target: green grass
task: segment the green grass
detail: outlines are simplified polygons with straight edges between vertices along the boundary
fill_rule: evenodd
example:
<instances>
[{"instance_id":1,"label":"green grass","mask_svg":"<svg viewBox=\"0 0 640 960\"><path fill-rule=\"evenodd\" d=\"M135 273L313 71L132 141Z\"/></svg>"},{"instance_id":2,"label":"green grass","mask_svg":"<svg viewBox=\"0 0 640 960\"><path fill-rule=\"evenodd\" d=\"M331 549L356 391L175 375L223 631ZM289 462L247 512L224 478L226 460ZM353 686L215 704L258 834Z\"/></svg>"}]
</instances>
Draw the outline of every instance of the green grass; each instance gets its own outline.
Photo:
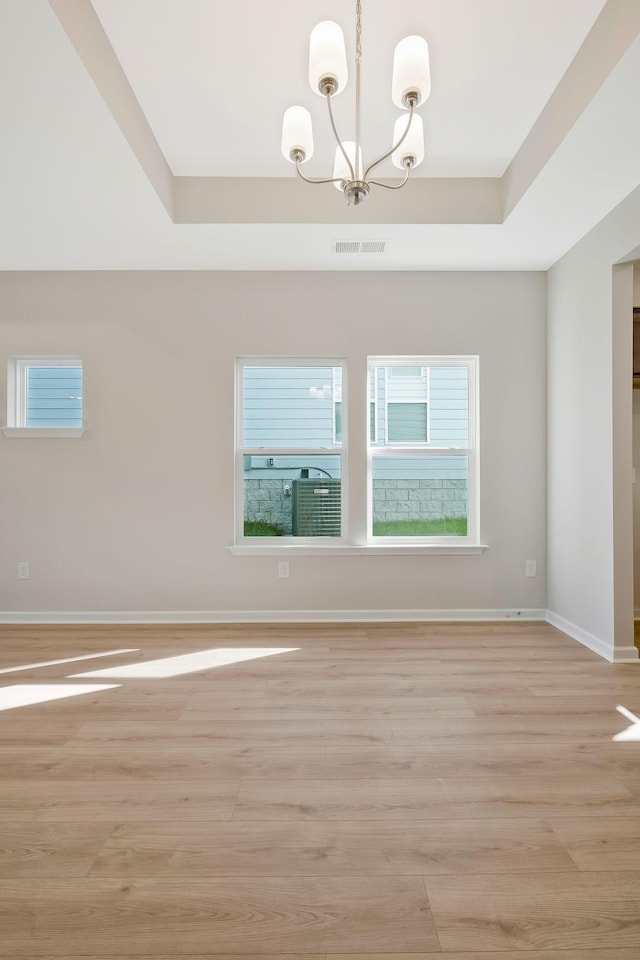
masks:
<instances>
[{"instance_id":1,"label":"green grass","mask_svg":"<svg viewBox=\"0 0 640 960\"><path fill-rule=\"evenodd\" d=\"M283 529L277 525L264 521L251 521L245 520L244 525L244 535L250 537L274 537L283 536Z\"/></svg>"},{"instance_id":2,"label":"green grass","mask_svg":"<svg viewBox=\"0 0 640 960\"><path fill-rule=\"evenodd\" d=\"M445 517L440 519L422 520L374 521L373 532L374 536L405 537L454 536L467 536L467 519L463 517ZM261 520L253 521L245 520L244 525L244 535L248 537L278 537L283 536L283 530L280 526Z\"/></svg>"},{"instance_id":3,"label":"green grass","mask_svg":"<svg viewBox=\"0 0 640 960\"><path fill-rule=\"evenodd\" d=\"M374 521L373 526L373 536L410 537L441 536L467 536L467 517L445 517L440 519L422 520Z\"/></svg>"}]
</instances>

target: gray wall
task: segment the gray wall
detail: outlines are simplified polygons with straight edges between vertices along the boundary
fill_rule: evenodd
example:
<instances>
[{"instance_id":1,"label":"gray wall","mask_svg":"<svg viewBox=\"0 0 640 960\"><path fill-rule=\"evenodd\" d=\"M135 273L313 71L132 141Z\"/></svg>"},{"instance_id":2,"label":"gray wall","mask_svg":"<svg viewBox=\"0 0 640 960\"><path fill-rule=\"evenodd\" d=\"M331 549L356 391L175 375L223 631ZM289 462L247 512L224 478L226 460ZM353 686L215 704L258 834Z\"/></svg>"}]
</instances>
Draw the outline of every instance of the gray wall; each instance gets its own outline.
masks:
<instances>
[{"instance_id":1,"label":"gray wall","mask_svg":"<svg viewBox=\"0 0 640 960\"><path fill-rule=\"evenodd\" d=\"M549 452L548 517L549 609L610 658L633 656L632 430L631 360L633 283L632 268L613 267L619 260L631 258L640 238L640 188L636 190L552 268L548 276L548 448Z\"/></svg>"},{"instance_id":2,"label":"gray wall","mask_svg":"<svg viewBox=\"0 0 640 960\"><path fill-rule=\"evenodd\" d=\"M545 276L538 273L157 273L0 273L0 367L4 383L7 357L13 354L80 354L84 360L86 435L82 440L0 439L0 611L145 611L392 610L540 608L545 607ZM236 355L343 356L348 359L351 394L366 396L366 355L479 354L480 362L481 539L491 546L482 556L388 557L293 557L290 580L277 580L277 559L233 556L234 446L233 399ZM350 405L352 449L365 456L355 439L369 415L364 402ZM31 560L31 580L16 580L16 561ZM524 578L524 559L538 559L538 578ZM351 474L355 490L363 477Z\"/></svg>"}]
</instances>

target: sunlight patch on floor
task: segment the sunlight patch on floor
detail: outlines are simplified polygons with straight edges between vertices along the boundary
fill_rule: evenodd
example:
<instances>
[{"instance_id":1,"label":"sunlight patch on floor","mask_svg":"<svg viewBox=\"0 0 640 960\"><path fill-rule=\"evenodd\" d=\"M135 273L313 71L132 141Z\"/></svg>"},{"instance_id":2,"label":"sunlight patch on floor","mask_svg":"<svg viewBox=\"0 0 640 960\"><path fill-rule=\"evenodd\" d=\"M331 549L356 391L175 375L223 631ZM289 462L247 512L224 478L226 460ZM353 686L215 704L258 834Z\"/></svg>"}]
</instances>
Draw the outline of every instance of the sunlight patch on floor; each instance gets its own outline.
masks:
<instances>
[{"instance_id":1,"label":"sunlight patch on floor","mask_svg":"<svg viewBox=\"0 0 640 960\"><path fill-rule=\"evenodd\" d=\"M612 738L615 741L640 741L640 719L634 714L623 706L619 705L615 708L626 718L631 721L631 725Z\"/></svg>"},{"instance_id":2,"label":"sunlight patch on floor","mask_svg":"<svg viewBox=\"0 0 640 960\"><path fill-rule=\"evenodd\" d=\"M118 688L119 684L19 684L0 689L0 711L12 709L18 707L58 700L83 694L98 692Z\"/></svg>"},{"instance_id":3,"label":"sunlight patch on floor","mask_svg":"<svg viewBox=\"0 0 640 960\"><path fill-rule=\"evenodd\" d=\"M261 647L259 648L218 648L145 662L104 669L72 675L77 678L101 677L114 678L140 678L144 679L167 678L208 669L296 651L301 648L287 648Z\"/></svg>"},{"instance_id":4,"label":"sunlight patch on floor","mask_svg":"<svg viewBox=\"0 0 640 960\"><path fill-rule=\"evenodd\" d=\"M139 651L139 648L126 648L116 650L67 658L27 664L3 669L0 669L0 674L5 674L50 666L63 664L104 657L130 653Z\"/></svg>"}]
</instances>

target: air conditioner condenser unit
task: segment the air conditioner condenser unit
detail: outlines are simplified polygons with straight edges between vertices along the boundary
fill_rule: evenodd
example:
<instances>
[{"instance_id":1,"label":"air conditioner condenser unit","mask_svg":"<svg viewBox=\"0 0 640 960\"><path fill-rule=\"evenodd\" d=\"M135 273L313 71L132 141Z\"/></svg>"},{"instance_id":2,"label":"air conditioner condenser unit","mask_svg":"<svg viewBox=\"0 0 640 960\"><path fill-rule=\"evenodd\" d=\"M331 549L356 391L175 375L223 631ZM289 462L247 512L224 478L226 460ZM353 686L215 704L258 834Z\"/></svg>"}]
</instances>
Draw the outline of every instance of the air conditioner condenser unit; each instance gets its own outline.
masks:
<instances>
[{"instance_id":1,"label":"air conditioner condenser unit","mask_svg":"<svg viewBox=\"0 0 640 960\"><path fill-rule=\"evenodd\" d=\"M305 537L339 537L341 533L341 481L337 479L323 477L314 479L300 479L292 481L292 531L294 536Z\"/></svg>"}]
</instances>

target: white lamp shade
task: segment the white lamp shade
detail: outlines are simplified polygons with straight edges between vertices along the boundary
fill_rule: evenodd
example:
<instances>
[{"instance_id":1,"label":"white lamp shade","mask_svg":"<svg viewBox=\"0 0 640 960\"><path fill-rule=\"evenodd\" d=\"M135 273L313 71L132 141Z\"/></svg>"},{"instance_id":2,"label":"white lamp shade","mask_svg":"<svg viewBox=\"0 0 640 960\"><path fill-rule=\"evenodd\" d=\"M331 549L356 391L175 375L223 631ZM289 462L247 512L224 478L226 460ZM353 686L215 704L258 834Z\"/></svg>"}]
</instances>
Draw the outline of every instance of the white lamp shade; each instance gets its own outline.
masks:
<instances>
[{"instance_id":1,"label":"white lamp shade","mask_svg":"<svg viewBox=\"0 0 640 960\"><path fill-rule=\"evenodd\" d=\"M338 178L343 181L352 181L352 175L346 160L340 147L336 147L333 175L334 178ZM343 141L343 146L354 168L355 173L355 141ZM359 152L359 157L360 171L362 171L362 152L360 147ZM337 182L333 184L338 190L342 190L341 184Z\"/></svg>"},{"instance_id":2,"label":"white lamp shade","mask_svg":"<svg viewBox=\"0 0 640 960\"><path fill-rule=\"evenodd\" d=\"M321 80L326 77L333 77L337 83L336 94L341 92L347 84L348 74L345 43L343 32L339 25L332 21L324 21L317 24L312 31L310 36L309 57L309 82L312 90L320 96L325 96L319 86Z\"/></svg>"},{"instance_id":3,"label":"white lamp shade","mask_svg":"<svg viewBox=\"0 0 640 960\"><path fill-rule=\"evenodd\" d=\"M404 169L403 159L408 156L416 158L413 167L418 166L423 160L425 155L423 124L421 116L414 112L409 131L400 145L392 154L392 161L397 168ZM393 144L398 142L406 129L409 119L409 114L405 113L396 120L394 128Z\"/></svg>"},{"instance_id":4,"label":"white lamp shade","mask_svg":"<svg viewBox=\"0 0 640 960\"><path fill-rule=\"evenodd\" d=\"M424 38L417 36L409 36L400 41L395 48L393 69L392 88L392 99L397 106L404 107L403 98L408 92L416 91L419 96L419 103L426 101L431 91L430 69L428 47Z\"/></svg>"},{"instance_id":5,"label":"white lamp shade","mask_svg":"<svg viewBox=\"0 0 640 960\"><path fill-rule=\"evenodd\" d=\"M311 116L308 110L301 106L296 105L288 108L284 113L283 122L281 148L285 158L293 162L291 155L292 151L302 151L305 155L303 162L309 160L313 154L314 148Z\"/></svg>"}]
</instances>

